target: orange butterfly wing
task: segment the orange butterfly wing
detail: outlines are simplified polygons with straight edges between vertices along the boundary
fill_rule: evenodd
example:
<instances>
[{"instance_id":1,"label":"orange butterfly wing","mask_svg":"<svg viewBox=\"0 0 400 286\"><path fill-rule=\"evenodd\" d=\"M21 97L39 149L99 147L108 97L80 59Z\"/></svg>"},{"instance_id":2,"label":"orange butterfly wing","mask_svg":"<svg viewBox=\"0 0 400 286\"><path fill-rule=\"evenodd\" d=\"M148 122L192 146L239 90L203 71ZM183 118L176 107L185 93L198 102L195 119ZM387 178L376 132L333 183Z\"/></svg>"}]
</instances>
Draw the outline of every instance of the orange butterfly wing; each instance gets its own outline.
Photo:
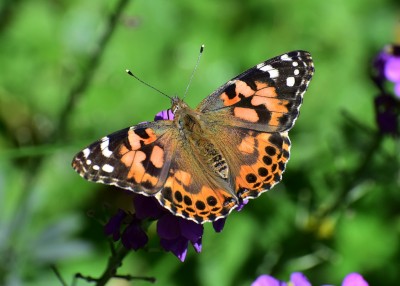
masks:
<instances>
[{"instance_id":1,"label":"orange butterfly wing","mask_svg":"<svg viewBox=\"0 0 400 286\"><path fill-rule=\"evenodd\" d=\"M237 195L241 199L258 197L262 192L267 191L280 181L290 154L290 141L287 133L292 127L299 114L299 109L305 92L314 72L314 68L311 56L307 51L295 51L273 58L250 69L236 77L220 88L200 103L197 109L203 113L201 120L207 125L212 126L207 137L215 138L213 142L220 149L228 163L230 170L230 182Z\"/></svg>"},{"instance_id":2,"label":"orange butterfly wing","mask_svg":"<svg viewBox=\"0 0 400 286\"><path fill-rule=\"evenodd\" d=\"M90 181L112 185L139 193L145 195L153 195L159 191L163 186L168 174L168 170L171 163L170 157L175 152L176 144L170 131L172 125L172 121L155 121L157 122L144 123L118 131L110 135L106 136L90 145L75 156L72 163L73 168L84 178Z\"/></svg>"}]
</instances>

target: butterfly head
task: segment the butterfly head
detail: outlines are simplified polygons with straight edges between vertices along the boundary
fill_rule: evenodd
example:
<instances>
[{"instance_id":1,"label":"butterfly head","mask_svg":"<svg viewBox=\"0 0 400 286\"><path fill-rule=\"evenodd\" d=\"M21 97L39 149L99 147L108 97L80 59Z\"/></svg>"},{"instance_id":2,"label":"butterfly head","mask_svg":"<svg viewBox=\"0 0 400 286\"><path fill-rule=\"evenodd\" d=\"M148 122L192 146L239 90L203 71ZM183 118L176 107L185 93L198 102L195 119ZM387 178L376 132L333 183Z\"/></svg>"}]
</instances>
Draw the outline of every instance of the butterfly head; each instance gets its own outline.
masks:
<instances>
[{"instance_id":1,"label":"butterfly head","mask_svg":"<svg viewBox=\"0 0 400 286\"><path fill-rule=\"evenodd\" d=\"M171 100L171 109L174 115L180 110L181 110L188 107L188 106L183 100L176 96L173 96Z\"/></svg>"}]
</instances>

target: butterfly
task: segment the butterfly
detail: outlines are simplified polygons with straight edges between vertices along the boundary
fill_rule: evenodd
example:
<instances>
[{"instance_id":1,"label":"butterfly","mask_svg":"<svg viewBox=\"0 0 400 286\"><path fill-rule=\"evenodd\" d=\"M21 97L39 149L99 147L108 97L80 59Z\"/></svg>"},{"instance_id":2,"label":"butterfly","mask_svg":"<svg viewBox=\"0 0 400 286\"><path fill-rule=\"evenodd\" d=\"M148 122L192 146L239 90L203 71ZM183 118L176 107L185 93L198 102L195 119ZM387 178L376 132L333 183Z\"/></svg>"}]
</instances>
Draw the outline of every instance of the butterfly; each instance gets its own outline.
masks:
<instances>
[{"instance_id":1,"label":"butterfly","mask_svg":"<svg viewBox=\"0 0 400 286\"><path fill-rule=\"evenodd\" d=\"M270 59L247 70L220 87L207 97L193 110L179 97L171 97L173 120L163 120L142 123L126 128L104 137L85 148L74 157L72 166L82 177L90 181L116 186L139 194L156 198L160 204L174 214L197 223L211 222L226 216L246 199L256 198L280 181L290 154L290 143L288 132L293 126L298 116L303 97L314 72L313 62L310 53L303 51L294 51Z\"/></svg>"}]
</instances>

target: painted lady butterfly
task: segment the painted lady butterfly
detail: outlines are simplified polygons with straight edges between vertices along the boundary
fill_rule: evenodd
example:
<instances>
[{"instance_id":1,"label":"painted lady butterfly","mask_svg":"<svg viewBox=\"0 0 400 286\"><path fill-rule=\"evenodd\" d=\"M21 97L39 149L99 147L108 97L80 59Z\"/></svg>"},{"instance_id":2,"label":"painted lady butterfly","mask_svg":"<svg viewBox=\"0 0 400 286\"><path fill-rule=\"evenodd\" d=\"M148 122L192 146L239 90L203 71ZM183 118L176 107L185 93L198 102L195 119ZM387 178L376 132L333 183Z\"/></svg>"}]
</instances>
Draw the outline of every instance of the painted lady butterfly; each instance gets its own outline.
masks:
<instances>
[{"instance_id":1,"label":"painted lady butterfly","mask_svg":"<svg viewBox=\"0 0 400 286\"><path fill-rule=\"evenodd\" d=\"M255 198L272 187L280 181L289 157L290 145L288 134L298 116L302 98L312 77L314 70L311 54L304 51L293 51L268 60L244 72L220 87L200 103L196 109L192 109L183 100L173 96L171 109L175 119L142 123L113 133L90 145L75 156L72 163L73 168L84 178L91 181L117 186L143 195L155 197L161 205L176 215L200 223L216 220L225 217L245 199Z\"/></svg>"}]
</instances>

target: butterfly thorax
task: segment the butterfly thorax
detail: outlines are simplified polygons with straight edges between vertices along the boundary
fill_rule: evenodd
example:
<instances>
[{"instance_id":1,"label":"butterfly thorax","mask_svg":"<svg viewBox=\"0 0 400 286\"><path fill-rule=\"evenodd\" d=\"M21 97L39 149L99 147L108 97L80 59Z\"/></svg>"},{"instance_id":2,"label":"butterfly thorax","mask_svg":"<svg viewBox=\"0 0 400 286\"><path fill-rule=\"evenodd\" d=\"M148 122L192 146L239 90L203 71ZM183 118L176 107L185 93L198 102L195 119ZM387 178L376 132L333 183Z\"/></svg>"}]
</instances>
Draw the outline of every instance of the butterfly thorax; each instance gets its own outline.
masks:
<instances>
[{"instance_id":1,"label":"butterfly thorax","mask_svg":"<svg viewBox=\"0 0 400 286\"><path fill-rule=\"evenodd\" d=\"M172 103L172 109L174 113L174 121L179 131L179 135L181 136L181 142L187 142L187 148L190 148L193 153L196 153L201 165L205 165L210 168L220 177L225 180L228 180L229 171L227 163L222 153L218 149L212 141L212 137L207 136L207 130L210 126L206 127L201 120L201 113L191 108L182 100L178 98L173 98Z\"/></svg>"}]
</instances>

